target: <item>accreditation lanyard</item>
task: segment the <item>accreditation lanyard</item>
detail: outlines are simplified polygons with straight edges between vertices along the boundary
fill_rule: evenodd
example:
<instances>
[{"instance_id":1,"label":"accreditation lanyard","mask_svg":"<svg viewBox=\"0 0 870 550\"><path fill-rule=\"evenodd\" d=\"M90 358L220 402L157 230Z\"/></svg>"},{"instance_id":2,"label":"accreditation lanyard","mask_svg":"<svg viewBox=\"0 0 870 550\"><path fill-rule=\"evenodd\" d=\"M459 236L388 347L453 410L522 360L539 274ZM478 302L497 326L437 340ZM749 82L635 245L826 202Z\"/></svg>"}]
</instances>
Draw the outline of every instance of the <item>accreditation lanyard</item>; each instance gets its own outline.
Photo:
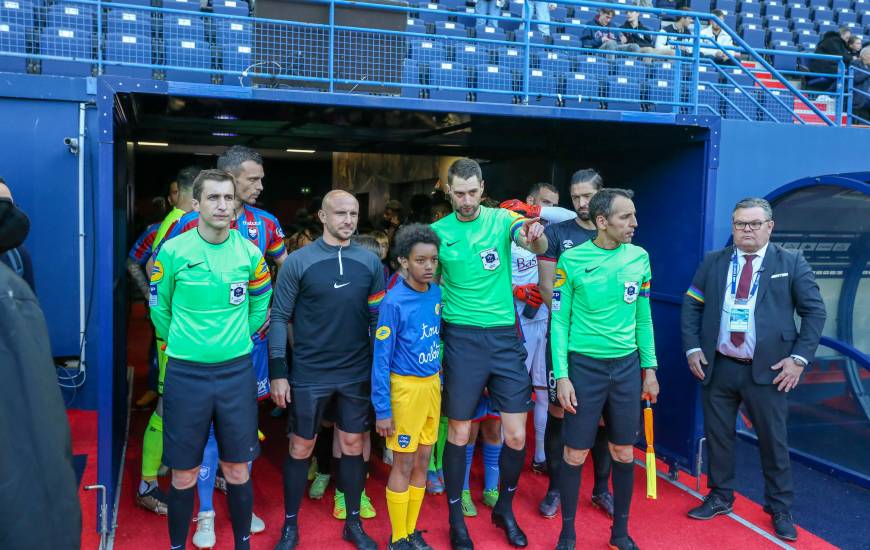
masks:
<instances>
[{"instance_id":1,"label":"accreditation lanyard","mask_svg":"<svg viewBox=\"0 0 870 550\"><path fill-rule=\"evenodd\" d=\"M736 299L737 275L739 264L737 251L735 250L732 259L732 267L730 291L731 299L731 308L729 314L729 332L745 332L749 331L750 311L749 303L757 291L762 270L760 266L756 272L748 296L745 298Z\"/></svg>"}]
</instances>

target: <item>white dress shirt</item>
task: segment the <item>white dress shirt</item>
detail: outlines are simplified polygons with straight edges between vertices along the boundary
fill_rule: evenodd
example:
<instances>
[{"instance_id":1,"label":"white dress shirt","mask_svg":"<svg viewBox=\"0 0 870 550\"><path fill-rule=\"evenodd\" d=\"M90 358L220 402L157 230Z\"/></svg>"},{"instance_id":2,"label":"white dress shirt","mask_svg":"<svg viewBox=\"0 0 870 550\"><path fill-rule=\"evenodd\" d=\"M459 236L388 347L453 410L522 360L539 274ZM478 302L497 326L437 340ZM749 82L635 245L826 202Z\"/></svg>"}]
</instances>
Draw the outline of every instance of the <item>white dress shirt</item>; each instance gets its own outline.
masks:
<instances>
[{"instance_id":1,"label":"white dress shirt","mask_svg":"<svg viewBox=\"0 0 870 550\"><path fill-rule=\"evenodd\" d=\"M738 282L745 262L747 253L737 249L737 270L734 293L733 294L731 286L734 261L729 261L729 266L725 281L724 297L722 307L717 347L717 351L724 355L736 358L751 360L753 356L756 342L754 311L758 294L757 291L751 295L748 302L749 312L749 327L745 334L744 343L736 347L731 341L731 334L729 327L730 311L736 296L737 280ZM761 268L768 244L753 254L757 257L752 260L752 276L750 280L752 284Z\"/></svg>"}]
</instances>

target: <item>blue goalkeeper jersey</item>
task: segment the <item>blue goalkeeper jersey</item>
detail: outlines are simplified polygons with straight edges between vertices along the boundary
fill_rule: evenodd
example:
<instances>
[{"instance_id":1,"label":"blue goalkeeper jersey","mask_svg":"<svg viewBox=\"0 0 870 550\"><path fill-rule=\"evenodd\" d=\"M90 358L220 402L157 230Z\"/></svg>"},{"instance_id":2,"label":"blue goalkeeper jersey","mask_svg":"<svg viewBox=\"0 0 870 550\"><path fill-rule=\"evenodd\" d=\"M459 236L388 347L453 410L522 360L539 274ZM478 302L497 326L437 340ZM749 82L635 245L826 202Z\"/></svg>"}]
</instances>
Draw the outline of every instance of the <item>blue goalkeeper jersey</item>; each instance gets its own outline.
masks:
<instances>
[{"instance_id":1,"label":"blue goalkeeper jersey","mask_svg":"<svg viewBox=\"0 0 870 550\"><path fill-rule=\"evenodd\" d=\"M372 373L372 401L378 420L392 417L390 378L391 373L405 376L428 377L438 373L440 369L441 290L438 285L430 284L428 291L420 293L412 288L403 280L389 291L381 304L374 342L374 355Z\"/></svg>"}]
</instances>

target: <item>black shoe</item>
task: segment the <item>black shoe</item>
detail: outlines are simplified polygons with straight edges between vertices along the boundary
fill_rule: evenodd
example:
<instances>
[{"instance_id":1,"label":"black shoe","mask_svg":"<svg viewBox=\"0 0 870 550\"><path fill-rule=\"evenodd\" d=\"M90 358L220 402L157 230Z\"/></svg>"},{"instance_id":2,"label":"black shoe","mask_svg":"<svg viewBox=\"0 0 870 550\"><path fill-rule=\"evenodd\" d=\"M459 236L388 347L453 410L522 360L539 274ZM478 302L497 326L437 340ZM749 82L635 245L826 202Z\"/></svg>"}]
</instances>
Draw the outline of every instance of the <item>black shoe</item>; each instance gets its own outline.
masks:
<instances>
[{"instance_id":1,"label":"black shoe","mask_svg":"<svg viewBox=\"0 0 870 550\"><path fill-rule=\"evenodd\" d=\"M560 505L560 495L558 490L548 491L539 505L539 511L544 518L552 519L557 515Z\"/></svg>"},{"instance_id":2,"label":"black shoe","mask_svg":"<svg viewBox=\"0 0 870 550\"><path fill-rule=\"evenodd\" d=\"M796 541L798 536L792 516L789 511L774 511L766 505L764 505L763 510L771 516L775 534L780 538L789 541Z\"/></svg>"},{"instance_id":3,"label":"black shoe","mask_svg":"<svg viewBox=\"0 0 870 550\"><path fill-rule=\"evenodd\" d=\"M388 550L411 550L414 548L408 538L404 538L394 542L391 541L388 545Z\"/></svg>"},{"instance_id":4,"label":"black shoe","mask_svg":"<svg viewBox=\"0 0 870 550\"><path fill-rule=\"evenodd\" d=\"M466 527L464 526L458 528L451 525L449 532L451 546L452 550L474 550L474 545L469 535Z\"/></svg>"},{"instance_id":5,"label":"black shoe","mask_svg":"<svg viewBox=\"0 0 870 550\"><path fill-rule=\"evenodd\" d=\"M639 550L639 548L632 539L628 536L615 539L611 538L609 542L609 548L612 550Z\"/></svg>"},{"instance_id":6,"label":"black shoe","mask_svg":"<svg viewBox=\"0 0 870 550\"><path fill-rule=\"evenodd\" d=\"M606 491L597 495L593 495L591 499L593 506L602 510L611 518L613 517L614 509L613 497L610 492Z\"/></svg>"},{"instance_id":7,"label":"black shoe","mask_svg":"<svg viewBox=\"0 0 870 550\"><path fill-rule=\"evenodd\" d=\"M504 515L492 512L492 523L498 528L504 530L509 544L514 547L524 548L529 544L526 536L518 525L513 515Z\"/></svg>"},{"instance_id":8,"label":"black shoe","mask_svg":"<svg viewBox=\"0 0 870 550\"><path fill-rule=\"evenodd\" d=\"M548 470L546 461L536 462L538 461L533 461L531 465L532 473L540 475L546 474Z\"/></svg>"},{"instance_id":9,"label":"black shoe","mask_svg":"<svg viewBox=\"0 0 870 550\"><path fill-rule=\"evenodd\" d=\"M692 519L707 520L719 515L732 513L733 508L733 504L725 501L720 497L714 493L710 493L705 498L702 504L690 510L687 515Z\"/></svg>"},{"instance_id":10,"label":"black shoe","mask_svg":"<svg viewBox=\"0 0 870 550\"><path fill-rule=\"evenodd\" d=\"M343 530L342 537L344 540L350 542L355 545L358 550L377 550L377 545L373 539L366 534L360 521L350 522L346 522Z\"/></svg>"},{"instance_id":11,"label":"black shoe","mask_svg":"<svg viewBox=\"0 0 870 550\"><path fill-rule=\"evenodd\" d=\"M560 537L557 543L555 550L575 550L576 539L569 539Z\"/></svg>"},{"instance_id":12,"label":"black shoe","mask_svg":"<svg viewBox=\"0 0 870 550\"><path fill-rule=\"evenodd\" d=\"M298 526L294 525L293 526L285 525L283 529L281 538L274 550L291 550L295 549L299 541L299 537Z\"/></svg>"},{"instance_id":13,"label":"black shoe","mask_svg":"<svg viewBox=\"0 0 870 550\"><path fill-rule=\"evenodd\" d=\"M412 546L416 550L435 550L431 546L427 544L422 535L423 531L415 530L408 538Z\"/></svg>"}]
</instances>

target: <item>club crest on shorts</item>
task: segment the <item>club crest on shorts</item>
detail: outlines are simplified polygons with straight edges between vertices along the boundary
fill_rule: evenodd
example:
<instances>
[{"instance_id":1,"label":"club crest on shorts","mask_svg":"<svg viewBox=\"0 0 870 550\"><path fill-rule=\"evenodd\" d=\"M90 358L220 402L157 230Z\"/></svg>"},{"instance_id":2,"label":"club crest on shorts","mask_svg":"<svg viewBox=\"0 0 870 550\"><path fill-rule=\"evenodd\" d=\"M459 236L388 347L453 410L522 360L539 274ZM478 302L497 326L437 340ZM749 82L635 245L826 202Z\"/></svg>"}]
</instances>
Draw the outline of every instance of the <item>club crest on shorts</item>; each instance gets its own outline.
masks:
<instances>
[{"instance_id":1,"label":"club crest on shorts","mask_svg":"<svg viewBox=\"0 0 870 550\"><path fill-rule=\"evenodd\" d=\"M480 256L482 261L483 267L486 270L493 270L497 269L500 265L500 260L498 252L496 248L490 248L480 252Z\"/></svg>"},{"instance_id":2,"label":"club crest on shorts","mask_svg":"<svg viewBox=\"0 0 870 550\"><path fill-rule=\"evenodd\" d=\"M402 448L407 448L409 445L411 441L411 436L407 434L399 434L397 438L398 445Z\"/></svg>"},{"instance_id":3,"label":"club crest on shorts","mask_svg":"<svg viewBox=\"0 0 870 550\"><path fill-rule=\"evenodd\" d=\"M238 305L244 302L246 297L247 291L247 282L237 282L230 284L230 294L229 301L231 305Z\"/></svg>"},{"instance_id":4,"label":"club crest on shorts","mask_svg":"<svg viewBox=\"0 0 870 550\"><path fill-rule=\"evenodd\" d=\"M635 302L638 296L639 290L639 282L635 281L628 281L624 283L624 301L629 304Z\"/></svg>"},{"instance_id":5,"label":"club crest on shorts","mask_svg":"<svg viewBox=\"0 0 870 550\"><path fill-rule=\"evenodd\" d=\"M384 340L390 337L391 333L391 329L386 326L380 326L376 331L375 335L378 340Z\"/></svg>"},{"instance_id":6,"label":"club crest on shorts","mask_svg":"<svg viewBox=\"0 0 870 550\"><path fill-rule=\"evenodd\" d=\"M567 279L567 275L564 269L560 268L555 269L554 288L559 288L565 283Z\"/></svg>"}]
</instances>

